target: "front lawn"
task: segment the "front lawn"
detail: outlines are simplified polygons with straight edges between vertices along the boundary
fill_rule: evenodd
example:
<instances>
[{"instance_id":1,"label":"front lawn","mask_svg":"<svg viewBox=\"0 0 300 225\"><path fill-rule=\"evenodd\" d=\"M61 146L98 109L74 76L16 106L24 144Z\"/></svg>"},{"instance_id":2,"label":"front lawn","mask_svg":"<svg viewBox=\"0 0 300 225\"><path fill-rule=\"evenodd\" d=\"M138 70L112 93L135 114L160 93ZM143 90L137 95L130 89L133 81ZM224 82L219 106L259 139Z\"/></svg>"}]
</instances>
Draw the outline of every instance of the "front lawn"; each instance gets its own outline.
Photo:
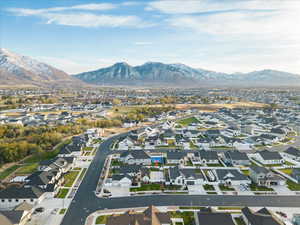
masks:
<instances>
[{"instance_id":1,"label":"front lawn","mask_svg":"<svg viewBox=\"0 0 300 225\"><path fill-rule=\"evenodd\" d=\"M234 188L223 185L219 185L220 190L223 191L235 191L235 189Z\"/></svg>"},{"instance_id":2,"label":"front lawn","mask_svg":"<svg viewBox=\"0 0 300 225\"><path fill-rule=\"evenodd\" d=\"M237 217L239 218L235 218L235 221L237 225L246 225L246 224L242 217Z\"/></svg>"},{"instance_id":3,"label":"front lawn","mask_svg":"<svg viewBox=\"0 0 300 225\"><path fill-rule=\"evenodd\" d=\"M102 215L104 216L98 216L96 220L96 224L106 224L106 223L108 216Z\"/></svg>"},{"instance_id":4,"label":"front lawn","mask_svg":"<svg viewBox=\"0 0 300 225\"><path fill-rule=\"evenodd\" d=\"M208 164L205 166L210 167L223 167L223 165L219 163L220 164Z\"/></svg>"},{"instance_id":5,"label":"front lawn","mask_svg":"<svg viewBox=\"0 0 300 225\"><path fill-rule=\"evenodd\" d=\"M249 176L250 175L250 171L248 170L241 170L241 171L245 176Z\"/></svg>"},{"instance_id":6,"label":"front lawn","mask_svg":"<svg viewBox=\"0 0 300 225\"><path fill-rule=\"evenodd\" d=\"M215 189L213 185L205 184L204 186L203 184L203 188L207 191L214 191Z\"/></svg>"},{"instance_id":7,"label":"front lawn","mask_svg":"<svg viewBox=\"0 0 300 225\"><path fill-rule=\"evenodd\" d=\"M274 191L274 189L262 186L259 186L253 183L249 185L251 186L250 187L251 191Z\"/></svg>"},{"instance_id":8,"label":"front lawn","mask_svg":"<svg viewBox=\"0 0 300 225\"><path fill-rule=\"evenodd\" d=\"M170 217L173 218L183 218L184 224L187 225L191 225L195 224L194 217L194 212L185 212L174 211L170 212Z\"/></svg>"},{"instance_id":9,"label":"front lawn","mask_svg":"<svg viewBox=\"0 0 300 225\"><path fill-rule=\"evenodd\" d=\"M58 193L56 197L57 198L65 198L67 195L69 191L69 189L67 188L61 188Z\"/></svg>"},{"instance_id":10,"label":"front lawn","mask_svg":"<svg viewBox=\"0 0 300 225\"><path fill-rule=\"evenodd\" d=\"M131 193L132 192L145 191L160 190L162 189L162 185L160 184L142 184L141 187L134 188L130 188Z\"/></svg>"},{"instance_id":11,"label":"front lawn","mask_svg":"<svg viewBox=\"0 0 300 225\"><path fill-rule=\"evenodd\" d=\"M300 191L300 184L298 184L290 180L286 180L288 181L286 182L289 189L293 191Z\"/></svg>"},{"instance_id":12,"label":"front lawn","mask_svg":"<svg viewBox=\"0 0 300 225\"><path fill-rule=\"evenodd\" d=\"M66 210L66 208L62 208L59 212L59 214L62 214L60 215L65 214Z\"/></svg>"},{"instance_id":13,"label":"front lawn","mask_svg":"<svg viewBox=\"0 0 300 225\"><path fill-rule=\"evenodd\" d=\"M67 187L71 187L76 179L77 175L78 177L79 171L72 171L68 172L68 173L64 175L64 186Z\"/></svg>"},{"instance_id":14,"label":"front lawn","mask_svg":"<svg viewBox=\"0 0 300 225\"><path fill-rule=\"evenodd\" d=\"M278 170L288 175L291 175L292 171L292 169L291 168L288 168L284 169L280 169Z\"/></svg>"}]
</instances>

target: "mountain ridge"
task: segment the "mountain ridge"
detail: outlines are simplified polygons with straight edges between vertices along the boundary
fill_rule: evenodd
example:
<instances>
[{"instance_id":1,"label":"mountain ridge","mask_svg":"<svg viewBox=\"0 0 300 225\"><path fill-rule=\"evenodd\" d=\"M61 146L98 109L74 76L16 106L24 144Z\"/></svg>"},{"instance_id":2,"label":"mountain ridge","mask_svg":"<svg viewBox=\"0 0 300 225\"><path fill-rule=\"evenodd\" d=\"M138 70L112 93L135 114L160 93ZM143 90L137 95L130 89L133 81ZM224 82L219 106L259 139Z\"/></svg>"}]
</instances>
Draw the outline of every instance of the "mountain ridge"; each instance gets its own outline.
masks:
<instances>
[{"instance_id":1,"label":"mountain ridge","mask_svg":"<svg viewBox=\"0 0 300 225\"><path fill-rule=\"evenodd\" d=\"M125 62L119 62L111 66L92 71L81 73L74 76L83 81L89 83L98 84L123 85L140 85L152 83L159 83L173 85L182 83L187 84L209 84L220 85L224 84L229 85L244 85L248 84L257 85L266 85L270 86L275 85L295 85L295 82L300 82L300 75L271 69L260 70L247 73L226 73L213 71L202 69L196 69L180 63L166 64L159 62L147 62L138 66L132 66Z\"/></svg>"},{"instance_id":2,"label":"mountain ridge","mask_svg":"<svg viewBox=\"0 0 300 225\"><path fill-rule=\"evenodd\" d=\"M72 87L76 87L84 84L78 79L74 77L69 75L63 71L56 68L45 63L38 61L27 56L20 55L4 48L0 48L0 84L6 86L22 86L24 85L36 87L55 87L59 86Z\"/></svg>"}]
</instances>

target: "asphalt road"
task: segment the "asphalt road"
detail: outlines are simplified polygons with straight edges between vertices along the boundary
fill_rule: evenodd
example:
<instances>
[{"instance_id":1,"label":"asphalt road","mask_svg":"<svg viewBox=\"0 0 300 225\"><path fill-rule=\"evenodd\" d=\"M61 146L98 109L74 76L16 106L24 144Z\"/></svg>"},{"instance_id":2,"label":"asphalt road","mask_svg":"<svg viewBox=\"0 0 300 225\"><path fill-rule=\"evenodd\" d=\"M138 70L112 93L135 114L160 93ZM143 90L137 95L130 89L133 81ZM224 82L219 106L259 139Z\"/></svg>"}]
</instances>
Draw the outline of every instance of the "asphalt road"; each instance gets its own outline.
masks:
<instances>
[{"instance_id":1,"label":"asphalt road","mask_svg":"<svg viewBox=\"0 0 300 225\"><path fill-rule=\"evenodd\" d=\"M101 144L98 151L91 164L67 212L62 221L61 225L83 225L88 215L97 210L105 209L124 208L137 207L153 205L160 206L175 205L190 206L194 205L199 206L253 206L262 207L267 206L278 207L300 207L300 196L235 196L213 195L161 195L143 196L125 197L105 199L97 197L94 192L106 158L110 152L109 148L113 141L128 134L121 134L108 139Z\"/></svg>"}]
</instances>

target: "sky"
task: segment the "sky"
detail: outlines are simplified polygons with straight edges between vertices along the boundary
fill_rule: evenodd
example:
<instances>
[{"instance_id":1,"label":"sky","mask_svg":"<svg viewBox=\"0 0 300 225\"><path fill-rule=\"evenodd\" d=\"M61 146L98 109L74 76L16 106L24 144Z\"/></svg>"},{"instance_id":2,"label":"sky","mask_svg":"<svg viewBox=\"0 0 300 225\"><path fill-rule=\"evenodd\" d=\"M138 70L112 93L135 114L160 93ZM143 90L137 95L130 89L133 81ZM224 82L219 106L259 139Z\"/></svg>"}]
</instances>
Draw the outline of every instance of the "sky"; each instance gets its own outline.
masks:
<instances>
[{"instance_id":1,"label":"sky","mask_svg":"<svg viewBox=\"0 0 300 225\"><path fill-rule=\"evenodd\" d=\"M241 72L247 72L264 69L275 69L300 74L300 1L296 0L167 0L148 1L75 0L2 0L0 8L0 46L17 53L35 58L72 74L93 70L112 65L117 62L126 62L133 66L142 64L149 61L168 63L182 63L193 67L228 73Z\"/></svg>"}]
</instances>

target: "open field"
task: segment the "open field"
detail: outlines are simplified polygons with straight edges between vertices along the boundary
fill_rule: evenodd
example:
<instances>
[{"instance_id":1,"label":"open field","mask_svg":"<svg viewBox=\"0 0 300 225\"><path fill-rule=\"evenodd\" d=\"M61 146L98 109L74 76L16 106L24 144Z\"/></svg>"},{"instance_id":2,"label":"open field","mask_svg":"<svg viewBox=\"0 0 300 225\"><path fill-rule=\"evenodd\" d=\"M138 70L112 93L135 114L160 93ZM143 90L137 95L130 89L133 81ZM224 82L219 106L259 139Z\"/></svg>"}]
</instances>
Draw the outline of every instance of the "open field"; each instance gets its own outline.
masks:
<instances>
[{"instance_id":1,"label":"open field","mask_svg":"<svg viewBox=\"0 0 300 225\"><path fill-rule=\"evenodd\" d=\"M215 111L222 108L231 108L229 109L238 108L260 108L269 107L267 106L269 105L260 103L252 102L237 102L239 103L225 104L167 104L163 105L159 104L153 105L147 105L127 106L122 106L114 107L110 110L107 113L107 117L110 118L114 118L130 112L134 109L136 108L145 107L164 107L171 106L176 108L174 109L187 109L196 108L200 110L201 111Z\"/></svg>"}]
</instances>

